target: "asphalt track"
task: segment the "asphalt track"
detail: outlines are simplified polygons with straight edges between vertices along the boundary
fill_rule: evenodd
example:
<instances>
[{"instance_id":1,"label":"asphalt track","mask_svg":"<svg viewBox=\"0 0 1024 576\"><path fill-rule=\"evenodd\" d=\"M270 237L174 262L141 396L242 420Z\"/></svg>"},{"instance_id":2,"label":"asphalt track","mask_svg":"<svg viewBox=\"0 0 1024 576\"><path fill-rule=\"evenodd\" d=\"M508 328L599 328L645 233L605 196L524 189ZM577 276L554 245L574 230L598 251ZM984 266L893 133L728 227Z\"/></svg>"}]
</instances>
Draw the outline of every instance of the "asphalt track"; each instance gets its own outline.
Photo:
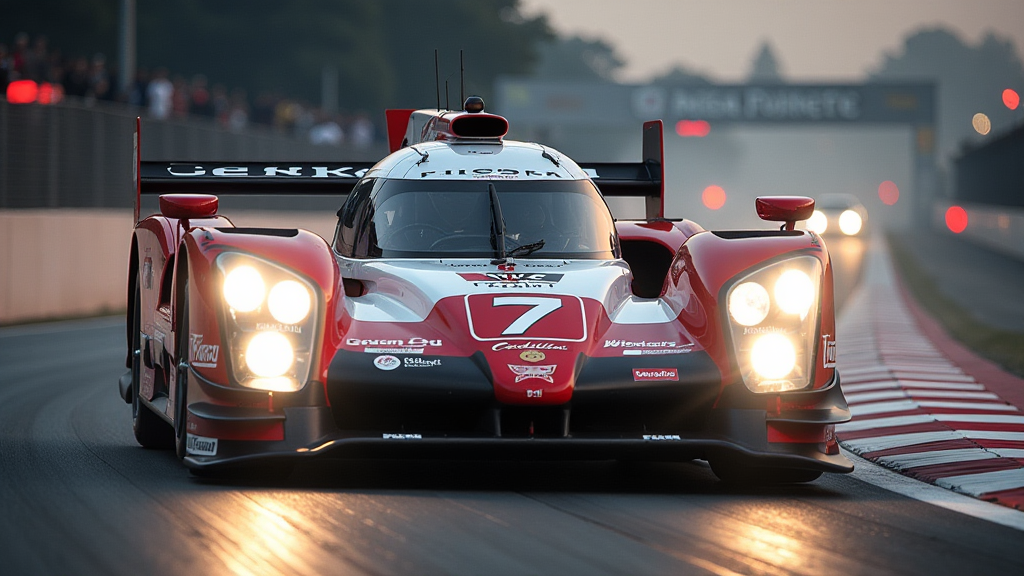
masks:
<instances>
[{"instance_id":1,"label":"asphalt track","mask_svg":"<svg viewBox=\"0 0 1024 576\"><path fill-rule=\"evenodd\" d=\"M720 484L705 464L395 462L314 462L299 467L288 479L273 483L246 482L208 483L191 477L170 452L141 449L131 436L130 407L116 396L116 380L123 371L124 329L116 318L0 329L0 574L678 574L1024 574L1024 531L959 513L886 490L852 476L827 476L807 486L741 490Z\"/></svg>"}]
</instances>

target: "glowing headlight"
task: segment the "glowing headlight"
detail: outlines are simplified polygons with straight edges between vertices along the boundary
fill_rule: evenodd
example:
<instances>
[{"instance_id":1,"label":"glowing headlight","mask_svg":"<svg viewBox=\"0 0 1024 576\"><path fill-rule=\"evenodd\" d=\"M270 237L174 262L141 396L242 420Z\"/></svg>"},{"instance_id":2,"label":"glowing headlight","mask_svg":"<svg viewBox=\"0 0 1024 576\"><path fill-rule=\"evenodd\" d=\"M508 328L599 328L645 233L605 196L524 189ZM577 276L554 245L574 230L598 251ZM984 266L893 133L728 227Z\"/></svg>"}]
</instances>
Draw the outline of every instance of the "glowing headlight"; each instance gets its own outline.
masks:
<instances>
[{"instance_id":1,"label":"glowing headlight","mask_svg":"<svg viewBox=\"0 0 1024 576\"><path fill-rule=\"evenodd\" d=\"M770 299L767 290L757 282L746 282L736 286L729 297L728 304L729 312L735 321L744 326L753 326L762 322L768 314L770 306Z\"/></svg>"},{"instance_id":2,"label":"glowing headlight","mask_svg":"<svg viewBox=\"0 0 1024 576\"><path fill-rule=\"evenodd\" d=\"M807 274L799 270L791 269L781 275L775 285L775 299L781 309L785 312L791 314L797 314L803 317L814 302L815 288Z\"/></svg>"},{"instance_id":3,"label":"glowing headlight","mask_svg":"<svg viewBox=\"0 0 1024 576\"><path fill-rule=\"evenodd\" d=\"M305 319L311 309L311 300L309 291L298 282L291 280L285 280L276 284L271 290L268 297L268 307L271 314L277 321L286 324L295 324Z\"/></svg>"},{"instance_id":4,"label":"glowing headlight","mask_svg":"<svg viewBox=\"0 0 1024 576\"><path fill-rule=\"evenodd\" d=\"M827 230L828 224L827 217L821 212L817 210L814 210L810 218L806 222L806 228L809 230L818 234L822 234Z\"/></svg>"},{"instance_id":5,"label":"glowing headlight","mask_svg":"<svg viewBox=\"0 0 1024 576\"><path fill-rule=\"evenodd\" d=\"M265 293L265 287L262 277L254 267L242 265L232 270L225 278L223 288L224 297L230 307L240 312L250 312L255 310L262 304Z\"/></svg>"},{"instance_id":6,"label":"glowing headlight","mask_svg":"<svg viewBox=\"0 0 1024 576\"><path fill-rule=\"evenodd\" d=\"M246 349L245 361L249 369L257 376L265 378L273 378L284 375L292 365L294 358L292 347L287 338L278 332L261 332L253 336Z\"/></svg>"},{"instance_id":7,"label":"glowing headlight","mask_svg":"<svg viewBox=\"0 0 1024 576\"><path fill-rule=\"evenodd\" d=\"M771 380L783 378L792 372L796 363L796 354L793 344L784 336L780 334L767 334L760 337L754 344L751 350L751 363L754 370L763 378Z\"/></svg>"},{"instance_id":8,"label":"glowing headlight","mask_svg":"<svg viewBox=\"0 0 1024 576\"><path fill-rule=\"evenodd\" d=\"M839 226L841 231L846 235L855 235L862 229L862 218L855 210L846 210L839 216Z\"/></svg>"}]
</instances>

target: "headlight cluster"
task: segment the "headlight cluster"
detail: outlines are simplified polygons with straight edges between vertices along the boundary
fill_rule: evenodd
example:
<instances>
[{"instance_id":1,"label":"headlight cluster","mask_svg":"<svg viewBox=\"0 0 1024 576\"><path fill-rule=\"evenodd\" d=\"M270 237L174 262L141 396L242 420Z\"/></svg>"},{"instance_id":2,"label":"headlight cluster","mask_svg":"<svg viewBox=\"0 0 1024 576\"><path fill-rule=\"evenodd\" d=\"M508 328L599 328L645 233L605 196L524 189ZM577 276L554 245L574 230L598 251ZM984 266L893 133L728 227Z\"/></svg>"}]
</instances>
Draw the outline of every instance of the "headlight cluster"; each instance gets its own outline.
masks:
<instances>
[{"instance_id":1,"label":"headlight cluster","mask_svg":"<svg viewBox=\"0 0 1024 576\"><path fill-rule=\"evenodd\" d=\"M805 388L810 383L818 323L821 277L821 266L817 258L800 256L768 266L743 277L730 288L726 298L733 344L742 378L746 386L753 392L778 392Z\"/></svg>"},{"instance_id":2,"label":"headlight cluster","mask_svg":"<svg viewBox=\"0 0 1024 576\"><path fill-rule=\"evenodd\" d=\"M245 387L275 391L296 391L304 385L309 374L316 330L317 308L316 291L310 283L293 272L265 260L237 253L226 253L217 258L217 265L223 277L222 294L224 299L226 323L226 339L229 346L232 372L236 382Z\"/></svg>"},{"instance_id":3,"label":"headlight cluster","mask_svg":"<svg viewBox=\"0 0 1024 576\"><path fill-rule=\"evenodd\" d=\"M863 224L860 214L853 210L846 210L840 214L838 222L841 231L846 235L851 236L859 233Z\"/></svg>"}]
</instances>

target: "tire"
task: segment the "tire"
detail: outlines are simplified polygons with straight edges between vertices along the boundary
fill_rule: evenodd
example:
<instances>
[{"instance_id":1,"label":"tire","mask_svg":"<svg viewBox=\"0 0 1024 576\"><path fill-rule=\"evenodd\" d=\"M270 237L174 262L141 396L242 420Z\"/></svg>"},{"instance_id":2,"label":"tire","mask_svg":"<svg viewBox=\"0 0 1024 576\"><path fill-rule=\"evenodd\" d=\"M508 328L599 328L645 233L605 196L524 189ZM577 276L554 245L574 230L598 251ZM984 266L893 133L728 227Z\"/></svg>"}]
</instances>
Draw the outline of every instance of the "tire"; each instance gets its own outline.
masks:
<instances>
[{"instance_id":1,"label":"tire","mask_svg":"<svg viewBox=\"0 0 1024 576\"><path fill-rule=\"evenodd\" d=\"M135 287L133 301L132 336L132 365L131 369L132 381L132 419L134 436L139 444L145 448L152 449L166 449L173 446L173 430L162 418L142 403L140 396L141 379L141 300L139 280L137 277Z\"/></svg>"},{"instance_id":2,"label":"tire","mask_svg":"<svg viewBox=\"0 0 1024 576\"><path fill-rule=\"evenodd\" d=\"M764 468L752 467L740 464L732 460L712 460L710 463L712 470L719 479L728 484L748 486L790 484L813 482L822 475L821 471L801 469L775 468Z\"/></svg>"},{"instance_id":3,"label":"tire","mask_svg":"<svg viewBox=\"0 0 1024 576\"><path fill-rule=\"evenodd\" d=\"M179 328L176 349L177 357L177 380L175 390L174 444L175 450L179 459L184 459L187 454L187 409L188 363L182 358L188 349L189 339L189 309L188 286L187 281L184 287L184 292L181 318L178 324Z\"/></svg>"}]
</instances>

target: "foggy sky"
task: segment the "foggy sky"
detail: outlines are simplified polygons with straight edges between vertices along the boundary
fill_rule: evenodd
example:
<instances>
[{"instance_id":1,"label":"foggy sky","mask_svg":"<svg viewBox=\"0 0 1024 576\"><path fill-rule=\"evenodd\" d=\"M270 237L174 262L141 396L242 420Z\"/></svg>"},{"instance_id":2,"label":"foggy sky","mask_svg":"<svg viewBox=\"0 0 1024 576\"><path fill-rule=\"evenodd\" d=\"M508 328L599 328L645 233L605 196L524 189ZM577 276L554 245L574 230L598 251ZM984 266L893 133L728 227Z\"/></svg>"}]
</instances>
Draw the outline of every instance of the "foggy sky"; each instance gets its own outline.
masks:
<instances>
[{"instance_id":1,"label":"foggy sky","mask_svg":"<svg viewBox=\"0 0 1024 576\"><path fill-rule=\"evenodd\" d=\"M545 12L558 33L610 40L626 63L618 81L643 82L670 69L676 62L717 82L739 82L747 77L755 53L765 40L772 44L784 78L789 81L860 81L882 61L883 52L898 53L906 36L922 28L940 26L953 30L971 45L977 44L988 30L1013 41L1020 55L1024 46L1024 0L645 0L521 0L525 14Z\"/></svg>"}]
</instances>

